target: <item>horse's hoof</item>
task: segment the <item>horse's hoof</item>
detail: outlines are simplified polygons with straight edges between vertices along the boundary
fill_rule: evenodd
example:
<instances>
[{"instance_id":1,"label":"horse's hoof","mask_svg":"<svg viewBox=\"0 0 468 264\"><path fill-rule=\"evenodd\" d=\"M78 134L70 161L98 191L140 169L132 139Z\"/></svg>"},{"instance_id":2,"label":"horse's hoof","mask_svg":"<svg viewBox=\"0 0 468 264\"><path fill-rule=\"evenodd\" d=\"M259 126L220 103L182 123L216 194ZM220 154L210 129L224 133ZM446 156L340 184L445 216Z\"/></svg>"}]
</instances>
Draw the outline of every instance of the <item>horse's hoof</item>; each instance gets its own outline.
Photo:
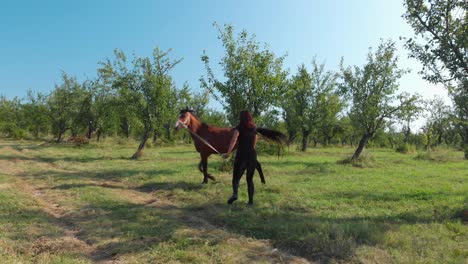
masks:
<instances>
[{"instance_id":1,"label":"horse's hoof","mask_svg":"<svg viewBox=\"0 0 468 264\"><path fill-rule=\"evenodd\" d=\"M205 181L205 180L201 183L204 184L208 184L208 181Z\"/></svg>"},{"instance_id":2,"label":"horse's hoof","mask_svg":"<svg viewBox=\"0 0 468 264\"><path fill-rule=\"evenodd\" d=\"M252 205L253 207L254 203L249 201L247 204L247 206L251 207Z\"/></svg>"},{"instance_id":3,"label":"horse's hoof","mask_svg":"<svg viewBox=\"0 0 468 264\"><path fill-rule=\"evenodd\" d=\"M230 197L232 198L229 198L228 202L226 203L231 204L238 199L238 197L233 195L233 196Z\"/></svg>"}]
</instances>

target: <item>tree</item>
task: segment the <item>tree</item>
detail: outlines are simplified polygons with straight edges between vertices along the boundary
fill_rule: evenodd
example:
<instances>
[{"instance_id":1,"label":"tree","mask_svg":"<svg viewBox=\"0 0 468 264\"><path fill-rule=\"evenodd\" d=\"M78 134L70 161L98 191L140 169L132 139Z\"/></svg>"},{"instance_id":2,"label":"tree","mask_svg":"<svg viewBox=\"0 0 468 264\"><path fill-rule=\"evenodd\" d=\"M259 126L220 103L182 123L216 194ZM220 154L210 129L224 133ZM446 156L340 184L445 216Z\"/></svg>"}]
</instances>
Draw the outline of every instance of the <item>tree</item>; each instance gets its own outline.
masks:
<instances>
[{"instance_id":1,"label":"tree","mask_svg":"<svg viewBox=\"0 0 468 264\"><path fill-rule=\"evenodd\" d=\"M403 102L412 96L405 92L400 97L400 103L402 106L400 110L397 115L398 118L402 125L402 129L404 136L404 143L409 143L409 138L411 134L411 123L415 121L423 112L424 108L422 104L423 102L421 96L417 94L414 95L414 100L412 104L406 104Z\"/></svg>"},{"instance_id":2,"label":"tree","mask_svg":"<svg viewBox=\"0 0 468 264\"><path fill-rule=\"evenodd\" d=\"M82 92L82 86L78 82L75 77L70 77L64 71L62 74L62 84L58 85L55 85L55 89L51 93L48 98L49 111L53 133L55 133L57 137L56 142L58 143L62 141L64 133L72 127L74 121L79 114L81 107L80 100Z\"/></svg>"},{"instance_id":3,"label":"tree","mask_svg":"<svg viewBox=\"0 0 468 264\"><path fill-rule=\"evenodd\" d=\"M292 78L289 84L288 89L283 98L283 107L288 133L291 140L293 134L294 128L289 126L297 126L302 136L302 142L301 151L306 151L310 135L317 132L321 119L326 118L321 111L330 103L331 94L336 88L336 84L337 75L329 71L325 71L324 64L318 65L314 59L312 63L312 71L309 73L304 65L299 66L298 71Z\"/></svg>"},{"instance_id":4,"label":"tree","mask_svg":"<svg viewBox=\"0 0 468 264\"><path fill-rule=\"evenodd\" d=\"M47 133L50 126L50 120L47 103L47 96L41 93L35 93L28 89L26 101L22 106L24 114L24 118L27 123L26 125L29 131L37 138L39 137L40 133Z\"/></svg>"},{"instance_id":5,"label":"tree","mask_svg":"<svg viewBox=\"0 0 468 264\"><path fill-rule=\"evenodd\" d=\"M204 52L201 58L205 66L207 73L206 77L200 79L202 87L208 90L214 98L221 102L231 124L235 124L238 120L238 113L243 110L248 110L253 114L254 118L258 117L276 103L286 78L287 72L283 70L283 64L284 56L278 57L266 46L261 50L259 43L255 40L255 36L250 37L246 31L242 31L235 39L233 27L230 25L226 25L222 28L215 24L219 32L219 37L225 50L225 55L221 60L220 64L224 73L225 81L221 81L216 78L210 66L208 55Z\"/></svg>"},{"instance_id":6,"label":"tree","mask_svg":"<svg viewBox=\"0 0 468 264\"><path fill-rule=\"evenodd\" d=\"M72 121L71 131L73 137L76 137L80 132L87 131L85 134L90 140L93 130L94 132L95 112L93 111L94 97L94 92L91 85L91 81L86 81L82 83L81 88L74 91L74 96L73 100L75 101L77 107Z\"/></svg>"},{"instance_id":7,"label":"tree","mask_svg":"<svg viewBox=\"0 0 468 264\"><path fill-rule=\"evenodd\" d=\"M168 57L170 50L164 52L155 47L152 58L144 57L134 57L131 63L131 69L127 65L128 63L125 54L121 51L115 50L115 61L106 60L105 62L101 63L102 67L98 71L107 77L111 83L111 87L118 90L125 100L125 104L131 105L138 120L142 124L143 128L141 140L137 151L133 154L132 158L137 159L143 154L143 150L150 135L154 133L154 129L164 124L169 111L174 111L168 108L169 98L174 88L172 79L169 74L169 71L182 60L172 60Z\"/></svg>"},{"instance_id":8,"label":"tree","mask_svg":"<svg viewBox=\"0 0 468 264\"><path fill-rule=\"evenodd\" d=\"M319 104L320 106L319 114L320 112L319 128L324 140L324 145L328 145L332 143L333 137L334 139L337 134L341 133L343 128L340 126L338 114L343 110L344 105L337 93L333 91L328 93L324 93L320 98Z\"/></svg>"},{"instance_id":9,"label":"tree","mask_svg":"<svg viewBox=\"0 0 468 264\"><path fill-rule=\"evenodd\" d=\"M370 48L367 58L367 63L361 68L356 66L344 68L341 64L342 78L342 92L351 98L352 104L349 114L351 120L354 127L361 135L358 146L351 159L352 160L358 159L362 151L368 142L383 125L385 121L395 116L397 112L406 105L411 103L416 98L408 98L395 105L395 102L398 96L394 94L398 91L398 80L406 71L398 68L397 61L399 60L395 54L395 43L390 41L382 41L374 54Z\"/></svg>"},{"instance_id":10,"label":"tree","mask_svg":"<svg viewBox=\"0 0 468 264\"><path fill-rule=\"evenodd\" d=\"M442 83L447 87L454 102L457 113L459 125L463 127L460 131L464 133L465 157L468 160L468 36L467 32L468 6L465 0L405 0L404 4L406 8L406 10L403 16L413 29L416 37L407 39L405 46L410 52L409 56L415 58L421 62L423 66L421 73L425 79L433 83Z\"/></svg>"},{"instance_id":11,"label":"tree","mask_svg":"<svg viewBox=\"0 0 468 264\"><path fill-rule=\"evenodd\" d=\"M436 142L429 142L433 145L438 145L442 144L442 141L445 135L447 130L450 126L451 112L451 108L445 104L444 99L436 95L433 100L426 101L426 108L428 112L427 120L426 125L426 131L431 131L431 138Z\"/></svg>"},{"instance_id":12,"label":"tree","mask_svg":"<svg viewBox=\"0 0 468 264\"><path fill-rule=\"evenodd\" d=\"M23 117L23 113L21 101L20 99L16 97L12 100L8 100L5 96L0 96L0 132L4 133L7 137L22 138L25 136L25 132L24 127L22 123Z\"/></svg>"}]
</instances>

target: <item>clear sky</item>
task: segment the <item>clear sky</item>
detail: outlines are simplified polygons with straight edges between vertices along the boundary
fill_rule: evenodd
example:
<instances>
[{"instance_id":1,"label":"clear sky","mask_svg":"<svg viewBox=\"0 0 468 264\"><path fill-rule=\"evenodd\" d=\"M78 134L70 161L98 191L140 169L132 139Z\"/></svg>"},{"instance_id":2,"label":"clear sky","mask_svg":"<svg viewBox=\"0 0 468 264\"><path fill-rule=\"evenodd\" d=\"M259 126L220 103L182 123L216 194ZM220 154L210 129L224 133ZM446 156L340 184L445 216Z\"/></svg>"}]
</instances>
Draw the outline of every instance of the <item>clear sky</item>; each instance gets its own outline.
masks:
<instances>
[{"instance_id":1,"label":"clear sky","mask_svg":"<svg viewBox=\"0 0 468 264\"><path fill-rule=\"evenodd\" d=\"M173 76L178 86L187 81L194 91L199 89L199 77L205 73L200 57L204 49L211 58L212 67L216 68L223 51L215 29L211 24L215 21L220 24L231 23L237 31L244 29L256 35L258 41L269 44L270 48L278 55L288 54L284 65L294 73L300 63L309 64L316 54L318 61L324 61L329 69L337 70L340 58L344 57L345 65L363 65L369 46L376 47L380 38L390 38L398 42L401 67L413 69L401 81L401 90L420 93L427 98L432 98L434 94L447 95L443 88L429 84L418 75L419 63L407 58L407 51L402 48L399 36L412 36L412 30L401 17L403 10L402 2L398 0L276 0L223 0L123 1L119 0L41 1L3 1L0 10L0 95L24 97L29 88L35 91L48 92L59 82L62 70L81 79L96 77L97 61L113 57L113 49L118 48L128 53L134 52L139 56L150 56L153 48L157 46L163 49L173 48L173 58L184 58L183 62L174 69Z\"/></svg>"}]
</instances>

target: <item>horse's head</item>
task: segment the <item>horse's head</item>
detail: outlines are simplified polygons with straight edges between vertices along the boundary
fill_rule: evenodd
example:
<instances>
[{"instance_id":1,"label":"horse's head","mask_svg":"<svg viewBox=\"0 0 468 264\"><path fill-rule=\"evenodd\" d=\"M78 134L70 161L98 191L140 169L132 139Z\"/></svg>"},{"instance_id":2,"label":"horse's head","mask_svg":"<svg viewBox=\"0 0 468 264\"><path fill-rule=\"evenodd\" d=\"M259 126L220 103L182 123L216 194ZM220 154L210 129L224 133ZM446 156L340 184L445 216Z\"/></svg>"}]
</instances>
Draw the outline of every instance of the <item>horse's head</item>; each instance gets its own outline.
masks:
<instances>
[{"instance_id":1,"label":"horse's head","mask_svg":"<svg viewBox=\"0 0 468 264\"><path fill-rule=\"evenodd\" d=\"M174 128L177 130L190 126L194 113L194 111L187 108L181 110L177 121Z\"/></svg>"}]
</instances>

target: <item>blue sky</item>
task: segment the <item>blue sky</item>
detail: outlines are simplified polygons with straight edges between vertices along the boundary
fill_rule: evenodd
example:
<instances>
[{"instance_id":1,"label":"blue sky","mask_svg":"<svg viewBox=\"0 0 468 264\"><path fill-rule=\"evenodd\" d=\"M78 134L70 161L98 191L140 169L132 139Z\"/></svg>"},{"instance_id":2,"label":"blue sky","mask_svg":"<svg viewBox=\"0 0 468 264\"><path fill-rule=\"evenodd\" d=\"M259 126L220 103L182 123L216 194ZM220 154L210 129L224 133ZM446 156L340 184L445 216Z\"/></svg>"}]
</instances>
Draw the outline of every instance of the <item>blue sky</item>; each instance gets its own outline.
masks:
<instances>
[{"instance_id":1,"label":"blue sky","mask_svg":"<svg viewBox=\"0 0 468 264\"><path fill-rule=\"evenodd\" d=\"M163 49L173 48L172 57L185 59L174 70L172 74L178 86L188 81L193 90L199 89L199 77L205 73L200 57L204 49L211 58L212 67L216 68L223 51L212 22L232 24L237 31L244 29L256 35L258 41L269 44L270 48L278 55L288 54L284 64L293 74L300 63L309 64L314 56L326 63L328 69L336 70L342 56L346 65L363 65L369 46L376 47L381 38L390 38L398 42L401 67L413 69L401 81L401 90L419 93L430 99L435 93L446 97L446 91L441 87L427 83L417 73L420 67L419 63L407 58L407 51L402 48L399 36L412 36L412 31L402 18L403 8L401 1L393 0L308 0L292 0L288 1L262 0L251 1L243 0L229 1L209 0L191 1L185 0L163 1L87 1L16 1L3 2L0 11L0 95L24 97L29 88L35 91L48 92L59 82L62 70L82 80L95 77L98 61L113 57L113 49L118 48L128 53L134 52L139 56L150 56L153 48L157 46Z\"/></svg>"}]
</instances>

